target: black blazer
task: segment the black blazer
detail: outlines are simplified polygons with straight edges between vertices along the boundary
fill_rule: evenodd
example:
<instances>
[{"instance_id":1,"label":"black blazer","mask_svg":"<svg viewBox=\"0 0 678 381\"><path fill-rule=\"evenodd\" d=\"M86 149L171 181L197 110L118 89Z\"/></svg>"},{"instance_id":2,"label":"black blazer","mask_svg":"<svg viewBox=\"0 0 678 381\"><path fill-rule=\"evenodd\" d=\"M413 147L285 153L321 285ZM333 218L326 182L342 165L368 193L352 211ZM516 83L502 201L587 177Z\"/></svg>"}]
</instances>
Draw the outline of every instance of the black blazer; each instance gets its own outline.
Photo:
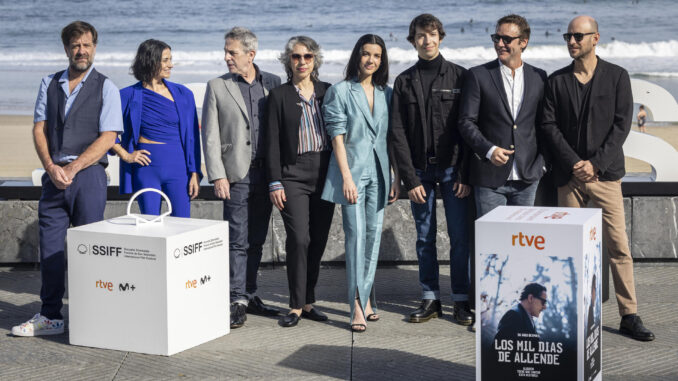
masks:
<instances>
[{"instance_id":1,"label":"black blazer","mask_svg":"<svg viewBox=\"0 0 678 381\"><path fill-rule=\"evenodd\" d=\"M515 159L518 173L522 180L529 184L539 180L543 174L544 160L538 149L537 129L540 124L544 84L546 77L545 71L523 63L524 87L523 101L516 119L512 118L498 59L470 69L465 80L459 122L459 132L474 152L470 160L470 184L493 188L505 185ZM492 146L516 150L506 164L500 167L495 166L485 156Z\"/></svg>"},{"instance_id":2,"label":"black blazer","mask_svg":"<svg viewBox=\"0 0 678 381\"><path fill-rule=\"evenodd\" d=\"M625 69L599 58L592 80L589 102L589 111L586 135L586 157L580 157L576 152L579 111L575 98L577 81L574 75L574 63L555 72L549 76L545 92L542 128L555 158L553 168L555 184L562 187L571 179L573 165L581 160L590 160L598 172L599 180L608 181L618 180L625 175L624 158L622 146L629 133L633 116L633 102L629 75Z\"/></svg>"},{"instance_id":3,"label":"black blazer","mask_svg":"<svg viewBox=\"0 0 678 381\"><path fill-rule=\"evenodd\" d=\"M501 319L497 327L497 333L494 339L512 339L516 338L518 333L522 333L537 334L535 327L529 314L519 302L518 304L504 314Z\"/></svg>"},{"instance_id":4,"label":"black blazer","mask_svg":"<svg viewBox=\"0 0 678 381\"><path fill-rule=\"evenodd\" d=\"M297 152L299 140L299 129L302 112L300 105L301 100L294 86L291 81L269 91L267 101L264 125L266 129L264 149L266 153L265 162L266 171L269 182L280 181L282 177L282 166L295 164L297 159ZM321 107L326 90L332 85L330 83L316 81L314 87L316 100Z\"/></svg>"}]
</instances>

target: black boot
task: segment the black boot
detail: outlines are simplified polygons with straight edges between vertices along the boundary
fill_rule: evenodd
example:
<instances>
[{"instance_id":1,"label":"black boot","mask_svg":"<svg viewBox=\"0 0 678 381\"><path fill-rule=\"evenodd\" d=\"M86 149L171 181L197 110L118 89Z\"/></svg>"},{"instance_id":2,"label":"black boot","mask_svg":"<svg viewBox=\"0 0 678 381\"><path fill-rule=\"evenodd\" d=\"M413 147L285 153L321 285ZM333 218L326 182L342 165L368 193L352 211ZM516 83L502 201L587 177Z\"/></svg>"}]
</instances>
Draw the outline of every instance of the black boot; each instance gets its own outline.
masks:
<instances>
[{"instance_id":1,"label":"black boot","mask_svg":"<svg viewBox=\"0 0 678 381\"><path fill-rule=\"evenodd\" d=\"M473 314L471 313L469 303L466 301L459 301L454 303L454 317L458 324L465 326L470 326L473 322Z\"/></svg>"},{"instance_id":2,"label":"black boot","mask_svg":"<svg viewBox=\"0 0 678 381\"><path fill-rule=\"evenodd\" d=\"M436 318L442 316L442 310L440 300L424 299L421 304L421 306L410 314L410 322L418 323L422 322L426 322L432 318Z\"/></svg>"}]
</instances>

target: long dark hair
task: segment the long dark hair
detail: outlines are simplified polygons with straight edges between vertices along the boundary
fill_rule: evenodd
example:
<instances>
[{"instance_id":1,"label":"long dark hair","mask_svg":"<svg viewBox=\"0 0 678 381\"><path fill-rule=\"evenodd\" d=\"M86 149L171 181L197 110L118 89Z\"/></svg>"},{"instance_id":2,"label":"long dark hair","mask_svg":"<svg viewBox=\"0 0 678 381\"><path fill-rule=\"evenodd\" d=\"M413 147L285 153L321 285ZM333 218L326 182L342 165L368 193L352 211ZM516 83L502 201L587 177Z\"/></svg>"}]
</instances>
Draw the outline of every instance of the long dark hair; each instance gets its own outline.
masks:
<instances>
[{"instance_id":1,"label":"long dark hair","mask_svg":"<svg viewBox=\"0 0 678 381\"><path fill-rule=\"evenodd\" d=\"M389 76L389 67L386 47L384 41L380 36L373 34L365 34L356 42L345 70L345 80L352 80L357 77L359 77L360 71L359 67L362 54L362 49L365 44L375 44L380 46L382 51L381 59L381 63L378 69L372 76L372 81L373 85L383 87L387 84Z\"/></svg>"},{"instance_id":2,"label":"long dark hair","mask_svg":"<svg viewBox=\"0 0 678 381\"><path fill-rule=\"evenodd\" d=\"M169 45L162 41L150 39L141 43L138 48L135 58L130 70L136 79L143 82L150 83L152 79L159 73L162 63L162 54L165 49L172 49Z\"/></svg>"}]
</instances>

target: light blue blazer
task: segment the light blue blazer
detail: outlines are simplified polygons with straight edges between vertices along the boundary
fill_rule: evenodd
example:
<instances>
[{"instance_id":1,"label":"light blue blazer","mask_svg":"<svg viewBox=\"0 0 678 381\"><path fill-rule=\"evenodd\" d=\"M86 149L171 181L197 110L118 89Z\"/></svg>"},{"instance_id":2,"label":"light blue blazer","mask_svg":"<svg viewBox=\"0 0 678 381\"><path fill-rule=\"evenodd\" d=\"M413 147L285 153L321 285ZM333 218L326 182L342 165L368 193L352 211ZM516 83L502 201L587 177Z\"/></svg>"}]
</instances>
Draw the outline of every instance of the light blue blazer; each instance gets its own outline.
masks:
<instances>
[{"instance_id":1,"label":"light blue blazer","mask_svg":"<svg viewBox=\"0 0 678 381\"><path fill-rule=\"evenodd\" d=\"M384 187L383 204L380 209L387 204L391 184L389 160L387 146L387 135L389 127L389 113L392 90L389 86L382 89L375 87L374 96L374 112L371 113L365 93L358 81L343 81L330 87L325 95L323 106L323 116L327 132L332 139L339 135L344 135L344 142L346 149L348 164L354 182L358 185L366 162L371 162L368 155L376 154ZM322 195L322 199L338 204L349 205L343 194L343 180L334 153L331 157Z\"/></svg>"}]
</instances>

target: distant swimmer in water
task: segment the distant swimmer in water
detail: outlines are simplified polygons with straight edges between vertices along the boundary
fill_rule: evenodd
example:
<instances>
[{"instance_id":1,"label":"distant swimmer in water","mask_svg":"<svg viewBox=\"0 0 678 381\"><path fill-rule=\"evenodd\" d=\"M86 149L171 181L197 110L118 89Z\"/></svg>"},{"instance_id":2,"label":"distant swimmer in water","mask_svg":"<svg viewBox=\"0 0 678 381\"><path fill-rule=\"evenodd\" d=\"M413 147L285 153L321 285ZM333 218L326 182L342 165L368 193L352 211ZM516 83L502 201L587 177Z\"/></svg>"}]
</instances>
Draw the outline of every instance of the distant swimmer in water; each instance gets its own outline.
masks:
<instances>
[{"instance_id":1,"label":"distant swimmer in water","mask_svg":"<svg viewBox=\"0 0 678 381\"><path fill-rule=\"evenodd\" d=\"M638 114L637 115L637 123L641 133L646 133L646 129L645 125L647 117L647 113L646 113L644 105L640 105Z\"/></svg>"}]
</instances>

